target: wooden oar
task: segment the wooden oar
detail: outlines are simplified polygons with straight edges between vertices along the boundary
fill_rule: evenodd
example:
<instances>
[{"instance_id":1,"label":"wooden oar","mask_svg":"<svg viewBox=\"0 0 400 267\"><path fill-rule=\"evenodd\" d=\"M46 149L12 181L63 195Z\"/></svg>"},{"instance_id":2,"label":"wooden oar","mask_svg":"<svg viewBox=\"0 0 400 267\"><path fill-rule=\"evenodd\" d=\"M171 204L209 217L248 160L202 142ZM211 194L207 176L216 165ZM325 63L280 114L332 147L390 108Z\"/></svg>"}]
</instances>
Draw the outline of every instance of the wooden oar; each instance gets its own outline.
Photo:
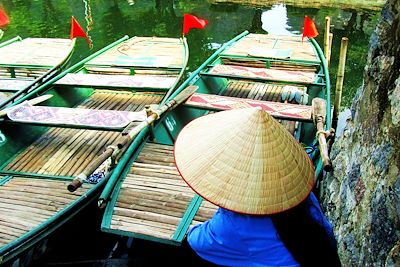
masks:
<instances>
[{"instance_id":1,"label":"wooden oar","mask_svg":"<svg viewBox=\"0 0 400 267\"><path fill-rule=\"evenodd\" d=\"M35 105L45 101L53 97L53 95L47 94L32 99L27 101L28 102L32 105ZM17 107L24 104L22 103L15 106L10 107L2 110L0 110L0 118L6 116L8 112L16 108L19 108Z\"/></svg>"},{"instance_id":2,"label":"wooden oar","mask_svg":"<svg viewBox=\"0 0 400 267\"><path fill-rule=\"evenodd\" d=\"M71 192L73 192L82 185L83 181L87 179L104 161L111 157L115 159L126 146L131 143L135 136L142 130L146 127L151 124L155 121L159 119L162 114L169 110L171 110L183 102L197 90L198 86L188 86L173 99L169 101L163 105L155 109L147 110L149 115L146 119L135 127L130 130L124 132L116 142L116 144L110 146L97 158L81 173L73 179L73 181L66 187Z\"/></svg>"},{"instance_id":3,"label":"wooden oar","mask_svg":"<svg viewBox=\"0 0 400 267\"><path fill-rule=\"evenodd\" d=\"M327 142L326 143L327 138L332 137L334 133L334 129L329 129L331 130L325 132L324 127L326 119L326 101L320 98L314 98L312 101L312 115L314 123L317 129L317 133L316 135L318 140L320 153L324 170L328 172L332 170L331 160L329 158Z\"/></svg>"}]
</instances>

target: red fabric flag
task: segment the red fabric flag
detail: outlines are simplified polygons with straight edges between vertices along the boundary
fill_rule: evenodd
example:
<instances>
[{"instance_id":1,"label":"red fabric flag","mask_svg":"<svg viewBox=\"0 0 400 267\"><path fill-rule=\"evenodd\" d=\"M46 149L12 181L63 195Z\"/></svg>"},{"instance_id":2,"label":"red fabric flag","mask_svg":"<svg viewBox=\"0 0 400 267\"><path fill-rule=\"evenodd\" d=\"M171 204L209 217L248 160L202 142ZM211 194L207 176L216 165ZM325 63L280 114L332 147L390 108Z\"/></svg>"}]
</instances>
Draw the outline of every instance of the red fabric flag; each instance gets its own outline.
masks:
<instances>
[{"instance_id":1,"label":"red fabric flag","mask_svg":"<svg viewBox=\"0 0 400 267\"><path fill-rule=\"evenodd\" d=\"M202 29L203 28L208 24L208 20L196 17L196 16L189 14L184 14L183 27L183 35L187 34L192 28Z\"/></svg>"},{"instance_id":2,"label":"red fabric flag","mask_svg":"<svg viewBox=\"0 0 400 267\"><path fill-rule=\"evenodd\" d=\"M305 16L304 19L304 23L302 39L303 41L304 37L314 38L315 37L319 34L315 24L314 24L313 20L312 20L307 16Z\"/></svg>"},{"instance_id":3,"label":"red fabric flag","mask_svg":"<svg viewBox=\"0 0 400 267\"><path fill-rule=\"evenodd\" d=\"M90 40L87 35L79 24L76 19L72 16L71 25L70 39L72 39L76 37L81 37L86 38L89 45L90 47L91 43Z\"/></svg>"},{"instance_id":4,"label":"red fabric flag","mask_svg":"<svg viewBox=\"0 0 400 267\"><path fill-rule=\"evenodd\" d=\"M4 10L0 8L0 27L3 27L9 24L9 20L8 16Z\"/></svg>"}]
</instances>

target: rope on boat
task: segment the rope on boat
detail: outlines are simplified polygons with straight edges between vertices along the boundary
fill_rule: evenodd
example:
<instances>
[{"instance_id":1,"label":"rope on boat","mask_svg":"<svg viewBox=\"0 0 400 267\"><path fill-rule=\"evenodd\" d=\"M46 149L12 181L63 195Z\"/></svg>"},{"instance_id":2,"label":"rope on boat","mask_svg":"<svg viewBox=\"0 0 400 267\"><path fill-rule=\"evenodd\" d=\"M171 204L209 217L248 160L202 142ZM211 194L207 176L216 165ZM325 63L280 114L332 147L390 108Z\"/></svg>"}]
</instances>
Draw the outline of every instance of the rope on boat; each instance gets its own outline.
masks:
<instances>
[{"instance_id":1,"label":"rope on boat","mask_svg":"<svg viewBox=\"0 0 400 267\"><path fill-rule=\"evenodd\" d=\"M89 33L89 31L91 31L93 27L93 22L91 10L90 4L90 0L83 0L85 8L85 12L86 28L86 36L87 34L89 41L90 39L90 49L94 48L93 47L93 42L91 37Z\"/></svg>"}]
</instances>

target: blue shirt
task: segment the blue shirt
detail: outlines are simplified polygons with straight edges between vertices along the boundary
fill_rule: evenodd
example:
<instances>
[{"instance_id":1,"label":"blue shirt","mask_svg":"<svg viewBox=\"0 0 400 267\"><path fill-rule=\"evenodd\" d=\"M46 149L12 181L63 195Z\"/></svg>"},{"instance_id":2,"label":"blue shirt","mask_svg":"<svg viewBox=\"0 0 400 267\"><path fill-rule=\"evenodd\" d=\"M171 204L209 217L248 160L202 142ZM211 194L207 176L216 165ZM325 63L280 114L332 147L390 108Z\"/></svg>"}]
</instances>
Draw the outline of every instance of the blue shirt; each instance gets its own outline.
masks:
<instances>
[{"instance_id":1,"label":"blue shirt","mask_svg":"<svg viewBox=\"0 0 400 267\"><path fill-rule=\"evenodd\" d=\"M281 240L269 216L255 216L236 213L219 207L212 219L194 227L189 231L187 239L193 250L202 258L216 264L226 266L264 267L273 266L281 266L294 267L299 265L286 248L284 244ZM307 200L310 209L309 210L312 216L319 224L324 226L330 236L333 237L333 232L331 226L323 214L316 197L311 193Z\"/></svg>"}]
</instances>

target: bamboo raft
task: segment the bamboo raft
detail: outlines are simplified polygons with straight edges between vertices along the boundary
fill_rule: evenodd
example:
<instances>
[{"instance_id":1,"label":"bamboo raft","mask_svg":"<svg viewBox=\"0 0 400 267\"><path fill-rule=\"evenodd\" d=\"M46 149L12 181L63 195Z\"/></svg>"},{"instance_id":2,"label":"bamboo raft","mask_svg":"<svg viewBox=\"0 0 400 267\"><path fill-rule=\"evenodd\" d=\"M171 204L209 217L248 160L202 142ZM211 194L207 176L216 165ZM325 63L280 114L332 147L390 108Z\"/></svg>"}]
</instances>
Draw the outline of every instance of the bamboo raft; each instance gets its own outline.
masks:
<instances>
[{"instance_id":1,"label":"bamboo raft","mask_svg":"<svg viewBox=\"0 0 400 267\"><path fill-rule=\"evenodd\" d=\"M135 152L114 186L109 190L104 190L100 197L99 203L106 206L101 229L106 232L124 236L139 238L175 245L179 245L185 237L189 227L200 223L211 218L217 209L215 205L204 200L192 191L180 177L175 165L173 155L173 144L181 129L189 122L197 117L221 110L251 106L259 106L276 118L293 136L307 147L311 147L310 155L316 168L316 179L321 175L323 155L312 149L318 142L316 138L317 130L313 123L318 109L327 112L324 128L330 130L329 78L322 53L318 45L312 40L301 41L301 36L292 37L251 34L245 32L224 45L208 59L177 89L177 93L171 96L172 100L190 87L196 86L197 90L181 105L167 112L153 127L144 129L135 140ZM213 73L215 66L225 66L229 65L256 68L261 71L271 71L271 77L250 76L241 72L234 75L228 73ZM283 72L290 73L291 71L301 72L311 78L307 83L293 75L284 79ZM318 99L326 104L326 108L321 108L314 102ZM259 47L255 54L254 45ZM212 125L209 132L212 134ZM303 115L299 114L306 111Z\"/></svg>"},{"instance_id":2,"label":"bamboo raft","mask_svg":"<svg viewBox=\"0 0 400 267\"><path fill-rule=\"evenodd\" d=\"M33 90L46 80L55 76L70 57L73 51L76 42L68 39L46 38L30 38L22 39L16 36L16 38L0 44L0 109L5 107L17 99Z\"/></svg>"},{"instance_id":3,"label":"bamboo raft","mask_svg":"<svg viewBox=\"0 0 400 267\"><path fill-rule=\"evenodd\" d=\"M63 121L67 117L60 116L59 121L53 120L52 124L44 123L42 113L28 118L33 122L14 121L6 117L0 127L7 137L7 143L0 148L2 152L0 174L0 197L2 204L0 204L0 264L15 259L76 214L96 198L101 191L115 167L117 172L119 162L109 166L99 182L93 184L86 182L76 192L68 192L67 187L75 177L86 168L109 146L113 145L120 137L125 127L121 128L109 127L106 118L104 127L93 127L83 124L67 124ZM63 110L69 108L71 116L77 116L75 110L94 110L97 115L107 110L115 112L143 112L146 119L145 106L159 104L167 94L173 91L186 66L187 57L184 53L184 44L182 40L170 38L142 37L134 37L130 39L124 37L83 60L36 89L25 97L17 101L14 110L18 110L29 96L49 93L54 96L43 104L56 110L62 106ZM122 87L107 82L121 76L129 78L135 77L135 84L126 84ZM168 86L148 86L155 81L153 77L168 78ZM93 67L103 84L91 83ZM79 81L66 82L65 77L73 77L79 75ZM32 111L39 112L41 106L32 106ZM141 121L131 121L128 126L133 127ZM27 135L17 135L18 131ZM23 117L28 114L18 114ZM32 213L36 216L26 216ZM125 150L121 150L121 157ZM52 227L46 227L51 223Z\"/></svg>"}]
</instances>

